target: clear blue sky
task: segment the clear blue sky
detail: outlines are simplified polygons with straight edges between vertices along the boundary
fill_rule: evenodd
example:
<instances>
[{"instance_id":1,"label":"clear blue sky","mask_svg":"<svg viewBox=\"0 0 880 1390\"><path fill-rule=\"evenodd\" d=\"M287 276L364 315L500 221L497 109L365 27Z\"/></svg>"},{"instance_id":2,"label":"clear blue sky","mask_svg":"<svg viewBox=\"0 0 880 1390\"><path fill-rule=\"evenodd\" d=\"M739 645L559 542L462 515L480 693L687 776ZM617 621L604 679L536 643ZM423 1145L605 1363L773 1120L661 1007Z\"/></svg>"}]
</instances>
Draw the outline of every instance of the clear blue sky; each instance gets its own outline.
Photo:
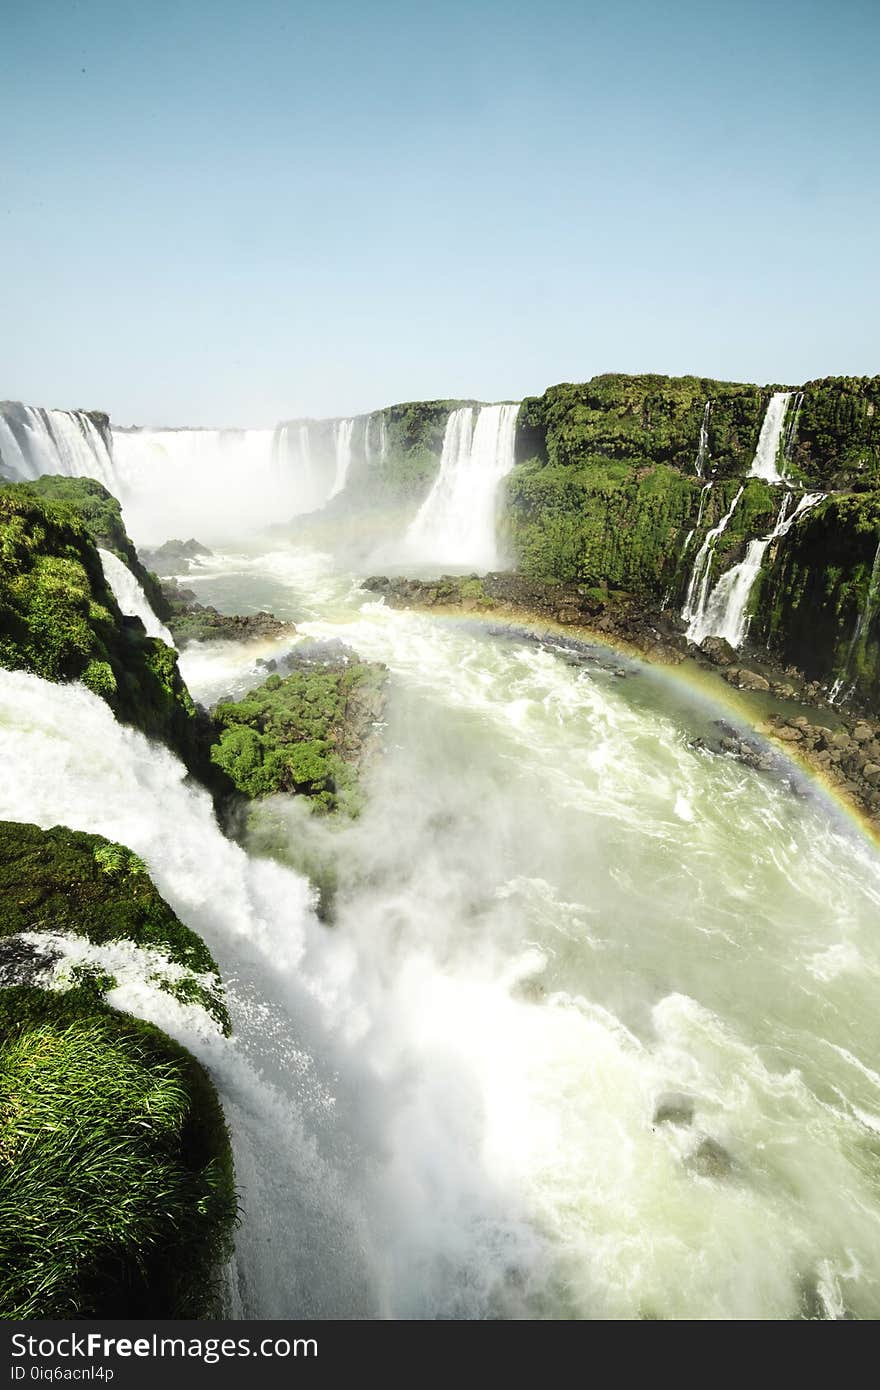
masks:
<instances>
[{"instance_id":1,"label":"clear blue sky","mask_svg":"<svg viewBox=\"0 0 880 1390\"><path fill-rule=\"evenodd\" d=\"M39 404L107 408L119 423L268 424L285 415L349 413L403 399L441 396L516 397L606 370L648 370L774 382L880 371L880 4L875 0L612 1L454 0L450 3L248 0L8 0L3 15L0 395Z\"/></svg>"}]
</instances>

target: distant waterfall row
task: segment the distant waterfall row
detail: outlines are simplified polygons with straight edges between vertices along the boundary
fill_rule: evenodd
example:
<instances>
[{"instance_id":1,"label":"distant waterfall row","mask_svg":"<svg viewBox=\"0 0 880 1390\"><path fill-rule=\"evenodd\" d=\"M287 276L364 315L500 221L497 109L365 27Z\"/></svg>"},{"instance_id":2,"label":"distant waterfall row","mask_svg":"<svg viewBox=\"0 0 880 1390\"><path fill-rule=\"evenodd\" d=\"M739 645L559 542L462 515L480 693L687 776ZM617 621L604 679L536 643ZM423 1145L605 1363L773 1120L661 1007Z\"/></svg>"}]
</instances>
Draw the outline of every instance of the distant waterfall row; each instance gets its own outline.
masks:
<instances>
[{"instance_id":1,"label":"distant waterfall row","mask_svg":"<svg viewBox=\"0 0 880 1390\"><path fill-rule=\"evenodd\" d=\"M81 411L64 411L29 407L17 402L0 403L0 475L17 480L29 480L47 473L73 477L93 477L109 488L114 487L115 479L113 460L107 439L89 414Z\"/></svg>"},{"instance_id":2,"label":"distant waterfall row","mask_svg":"<svg viewBox=\"0 0 880 1390\"><path fill-rule=\"evenodd\" d=\"M0 478L23 482L47 474L96 478L123 502L130 531L140 541L157 541L182 533L213 537L239 534L319 509L346 488L353 460L372 467L382 462L386 447L386 427L382 414L337 420L289 422L272 429L247 430L116 428L104 431L84 412L42 409L11 402L0 405Z\"/></svg>"},{"instance_id":3,"label":"distant waterfall row","mask_svg":"<svg viewBox=\"0 0 880 1390\"><path fill-rule=\"evenodd\" d=\"M387 456L389 435L385 412L339 419L287 421L272 429L249 430L117 428L103 432L86 413L34 409L14 403L0 406L0 476L22 481L51 473L95 477L122 501L131 534L140 542L156 542L179 534L214 540L236 536L321 510L383 465ZM486 567L496 564L495 520L498 483L513 466L518 404L484 405L449 410L435 482L402 542L408 557L431 563Z\"/></svg>"}]
</instances>

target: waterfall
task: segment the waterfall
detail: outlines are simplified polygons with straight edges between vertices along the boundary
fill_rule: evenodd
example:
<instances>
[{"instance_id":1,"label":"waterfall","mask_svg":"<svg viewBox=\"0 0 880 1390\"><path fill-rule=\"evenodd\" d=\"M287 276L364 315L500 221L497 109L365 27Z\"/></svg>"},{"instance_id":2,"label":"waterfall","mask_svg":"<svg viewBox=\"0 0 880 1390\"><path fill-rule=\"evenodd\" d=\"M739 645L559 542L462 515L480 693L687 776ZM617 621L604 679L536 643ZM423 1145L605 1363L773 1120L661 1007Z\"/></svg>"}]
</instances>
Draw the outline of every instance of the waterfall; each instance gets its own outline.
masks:
<instances>
[{"instance_id":1,"label":"waterfall","mask_svg":"<svg viewBox=\"0 0 880 1390\"><path fill-rule=\"evenodd\" d=\"M770 483L777 484L783 481L777 465L783 429L791 396L791 392L779 392L772 395L764 417L754 458L750 469L749 476L761 478Z\"/></svg>"},{"instance_id":2,"label":"waterfall","mask_svg":"<svg viewBox=\"0 0 880 1390\"><path fill-rule=\"evenodd\" d=\"M681 552L681 559L687 553L694 536L700 528L706 500L709 492L712 488L713 482L706 482L701 490L698 512L698 516L695 525L687 534Z\"/></svg>"},{"instance_id":3,"label":"waterfall","mask_svg":"<svg viewBox=\"0 0 880 1390\"><path fill-rule=\"evenodd\" d=\"M373 415L364 416L364 435L363 450L365 463L369 468L375 460L380 463L384 462L386 455L386 427L384 414L379 413L377 417ZM374 450L370 437L374 418L378 418L378 447Z\"/></svg>"},{"instance_id":4,"label":"waterfall","mask_svg":"<svg viewBox=\"0 0 880 1390\"><path fill-rule=\"evenodd\" d=\"M695 461L695 467L697 475L702 478L704 474L705 466L708 459L708 430L711 407L711 400L707 400L705 406L701 423L697 455Z\"/></svg>"},{"instance_id":5,"label":"waterfall","mask_svg":"<svg viewBox=\"0 0 880 1390\"><path fill-rule=\"evenodd\" d=\"M804 399L804 392L800 391L795 394L794 404L788 413L788 419L782 453L783 460L787 462L791 459L795 443L800 415Z\"/></svg>"},{"instance_id":6,"label":"waterfall","mask_svg":"<svg viewBox=\"0 0 880 1390\"><path fill-rule=\"evenodd\" d=\"M17 481L29 480L45 474L95 478L112 491L115 484L113 461L104 437L92 419L83 411L64 411L29 407L17 402L2 402L0 406L0 471Z\"/></svg>"},{"instance_id":7,"label":"waterfall","mask_svg":"<svg viewBox=\"0 0 880 1390\"><path fill-rule=\"evenodd\" d=\"M794 511L789 514L791 495L787 493L783 498L776 524L768 536L750 541L744 559L723 575L688 629L688 638L698 644L709 635L725 638L734 649L741 645L747 633L751 618L748 609L749 600L769 546L775 541L785 536L801 516L824 499L826 494L812 493L803 495Z\"/></svg>"},{"instance_id":8,"label":"waterfall","mask_svg":"<svg viewBox=\"0 0 880 1390\"><path fill-rule=\"evenodd\" d=\"M159 541L177 535L193 535L202 540L242 534L323 506L329 496L332 475L328 467L319 468L313 463L308 424L281 424L276 430L152 429L113 429L113 452L118 483L130 532L140 541Z\"/></svg>"},{"instance_id":9,"label":"waterfall","mask_svg":"<svg viewBox=\"0 0 880 1390\"><path fill-rule=\"evenodd\" d=\"M344 490L352 458L352 440L355 422L353 418L337 420L335 427L335 457L336 465L333 485L328 500L336 496Z\"/></svg>"},{"instance_id":10,"label":"waterfall","mask_svg":"<svg viewBox=\"0 0 880 1390\"><path fill-rule=\"evenodd\" d=\"M158 638L174 649L175 644L172 635L155 614L140 583L125 563L111 551L99 547L99 553L106 580L122 613L139 618L143 624L148 636Z\"/></svg>"},{"instance_id":11,"label":"waterfall","mask_svg":"<svg viewBox=\"0 0 880 1390\"><path fill-rule=\"evenodd\" d=\"M499 482L513 467L518 404L501 404L460 408L451 412L446 426L439 472L430 492L411 525L406 538L406 550L427 562L469 565L490 570L497 562L496 535L496 499Z\"/></svg>"},{"instance_id":12,"label":"waterfall","mask_svg":"<svg viewBox=\"0 0 880 1390\"><path fill-rule=\"evenodd\" d=\"M706 604L711 566L715 546L718 539L724 532L745 490L741 484L728 511L716 526L708 531L702 545L696 555L681 616L689 625L687 635L690 640L695 640L690 633L700 619Z\"/></svg>"}]
</instances>

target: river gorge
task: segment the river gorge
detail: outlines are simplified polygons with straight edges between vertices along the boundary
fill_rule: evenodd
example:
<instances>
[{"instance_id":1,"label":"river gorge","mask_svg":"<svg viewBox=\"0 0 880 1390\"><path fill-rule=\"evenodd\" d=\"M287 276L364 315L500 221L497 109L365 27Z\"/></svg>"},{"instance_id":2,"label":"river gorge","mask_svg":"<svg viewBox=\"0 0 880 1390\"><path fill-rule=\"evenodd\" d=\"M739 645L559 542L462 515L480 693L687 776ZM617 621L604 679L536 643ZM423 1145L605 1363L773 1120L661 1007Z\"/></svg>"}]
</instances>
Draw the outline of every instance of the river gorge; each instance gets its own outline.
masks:
<instances>
[{"instance_id":1,"label":"river gorge","mask_svg":"<svg viewBox=\"0 0 880 1390\"><path fill-rule=\"evenodd\" d=\"M90 838L88 882L115 904L148 878L174 925L160 940L153 898L137 931L85 930L59 906L57 884L22 911L21 873L0 878L1 993L82 994L82 1025L132 1014L197 1060L222 1106L239 1217L216 1210L216 1308L235 1318L877 1318L880 1280L880 873L870 752L858 753L858 806L755 726L765 716L817 718L829 736L864 726L869 750L880 710L880 378L838 378L781 389L681 378L607 376L517 402L423 401L338 420L296 420L254 431L119 428L102 414L0 406L0 810L14 867L17 827L64 827ZM136 1284L139 1305L175 1316L212 1311ZM72 1303L17 1291L31 1315L72 1316ZM122 871L103 843L136 857Z\"/></svg>"}]
</instances>

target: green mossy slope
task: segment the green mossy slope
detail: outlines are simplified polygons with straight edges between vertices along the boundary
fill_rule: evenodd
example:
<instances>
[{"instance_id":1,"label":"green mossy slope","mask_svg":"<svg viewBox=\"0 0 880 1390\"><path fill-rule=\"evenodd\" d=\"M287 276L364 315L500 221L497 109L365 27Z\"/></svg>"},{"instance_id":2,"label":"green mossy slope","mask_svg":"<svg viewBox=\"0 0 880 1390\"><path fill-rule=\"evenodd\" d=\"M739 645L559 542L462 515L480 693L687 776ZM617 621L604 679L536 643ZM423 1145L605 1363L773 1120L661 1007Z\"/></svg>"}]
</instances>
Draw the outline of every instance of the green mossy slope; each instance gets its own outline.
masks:
<instances>
[{"instance_id":1,"label":"green mossy slope","mask_svg":"<svg viewBox=\"0 0 880 1390\"><path fill-rule=\"evenodd\" d=\"M656 375L607 374L580 384L562 384L549 388L542 396L524 399L518 426L518 459L537 457L554 466L573 467L601 461L626 461L639 465L666 464L693 475L706 403L712 401L708 424L708 457L718 476L746 472L753 456L763 415L773 389L693 377L673 378Z\"/></svg>"},{"instance_id":2,"label":"green mossy slope","mask_svg":"<svg viewBox=\"0 0 880 1390\"><path fill-rule=\"evenodd\" d=\"M214 977L210 987L187 976L156 982L186 1002L200 1002L228 1033L229 1023L216 963L202 939L183 924L155 888L142 862L129 850L102 837L57 826L47 831L28 823L0 822L0 938L31 931L69 933L83 936L97 945L124 940L162 952L170 961L199 976Z\"/></svg>"},{"instance_id":3,"label":"green mossy slope","mask_svg":"<svg viewBox=\"0 0 880 1390\"><path fill-rule=\"evenodd\" d=\"M219 734L210 755L243 795L256 799L278 791L308 795L317 810L357 813L361 804L356 770L373 722L380 715L386 668L375 663L351 661L337 665L298 670L284 677L276 674L240 701L220 703L212 712Z\"/></svg>"},{"instance_id":4,"label":"green mossy slope","mask_svg":"<svg viewBox=\"0 0 880 1390\"><path fill-rule=\"evenodd\" d=\"M741 483L745 492L713 553L712 582L744 556L747 541L770 533L784 494L780 489L748 476L769 399L775 388L793 392L776 464L793 486L831 492L833 497L807 514L769 554L749 602L754 618L750 635L818 680L843 677L873 704L880 698L879 617L871 591L880 525L880 378L828 378L807 383L801 390L725 383L699 378L608 375L583 384L563 384L523 403L518 429L517 464L505 484L503 532L512 561L528 578L624 589L649 604L681 607L696 551L727 511ZM702 422L707 419L707 448L696 469ZM703 495L704 479L714 485Z\"/></svg>"},{"instance_id":5,"label":"green mossy slope","mask_svg":"<svg viewBox=\"0 0 880 1390\"><path fill-rule=\"evenodd\" d=\"M866 490L880 487L880 376L826 378L806 383L803 388L790 455L795 471L824 490L843 488Z\"/></svg>"},{"instance_id":6,"label":"green mossy slope","mask_svg":"<svg viewBox=\"0 0 880 1390\"><path fill-rule=\"evenodd\" d=\"M228 1135L213 1085L193 1057L153 1026L109 1010L90 985L56 994L21 985L0 991L0 1316L8 1318L180 1318L218 1315L220 1267L230 1252L236 1205Z\"/></svg>"},{"instance_id":7,"label":"green mossy slope","mask_svg":"<svg viewBox=\"0 0 880 1390\"><path fill-rule=\"evenodd\" d=\"M64 503L75 509L84 522L96 546L112 551L124 562L139 581L156 615L164 621L168 615L168 606L158 578L142 564L137 551L126 531L119 502L100 482L90 478L74 478L52 475L44 475L27 484L32 491L48 501Z\"/></svg>"},{"instance_id":8,"label":"green mossy slope","mask_svg":"<svg viewBox=\"0 0 880 1390\"><path fill-rule=\"evenodd\" d=\"M764 568L757 597L753 636L784 661L793 663L813 679L842 681L844 690L853 687L862 699L875 706L880 698L880 517L880 492L831 496L799 521L792 543L781 545Z\"/></svg>"},{"instance_id":9,"label":"green mossy slope","mask_svg":"<svg viewBox=\"0 0 880 1390\"><path fill-rule=\"evenodd\" d=\"M0 488L0 665L9 669L30 671L50 681L79 680L106 701L119 719L168 744L195 774L209 778L212 771L205 752L205 729L178 670L176 653L157 639L147 637L139 621L123 617L107 584L91 532L77 506L40 497L31 484L13 484Z\"/></svg>"}]
</instances>

